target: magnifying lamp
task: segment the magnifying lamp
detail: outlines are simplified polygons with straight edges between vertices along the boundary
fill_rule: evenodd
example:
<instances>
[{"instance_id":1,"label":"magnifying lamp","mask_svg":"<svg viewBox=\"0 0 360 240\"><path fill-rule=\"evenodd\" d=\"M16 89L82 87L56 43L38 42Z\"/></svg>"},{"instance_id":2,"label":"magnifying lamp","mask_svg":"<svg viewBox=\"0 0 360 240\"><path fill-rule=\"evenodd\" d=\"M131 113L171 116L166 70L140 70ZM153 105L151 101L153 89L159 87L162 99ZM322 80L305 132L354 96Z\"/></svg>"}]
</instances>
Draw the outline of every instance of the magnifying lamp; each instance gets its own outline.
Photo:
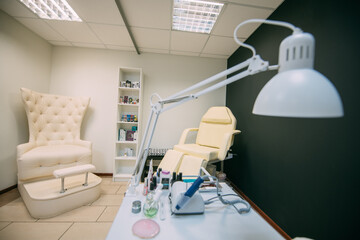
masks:
<instances>
[{"instance_id":1,"label":"magnifying lamp","mask_svg":"<svg viewBox=\"0 0 360 240\"><path fill-rule=\"evenodd\" d=\"M343 116L343 109L340 97L334 85L323 75L314 69L315 41L314 37L308 33L304 33L299 29L290 24L274 21L253 19L242 23L237 27L235 31L243 25L252 22L260 22L288 27L293 30L293 34L284 39L280 45L279 56L279 65L278 73L266 84L258 95L253 108L253 113L259 115L287 117L318 118L339 117ZM237 39L235 32L234 37L239 44L251 49L255 56L255 50L251 46L245 45Z\"/></svg>"},{"instance_id":2,"label":"magnifying lamp","mask_svg":"<svg viewBox=\"0 0 360 240\"><path fill-rule=\"evenodd\" d=\"M270 70L278 70L278 72L263 88L257 97L253 109L253 113L259 115L286 117L311 118L327 118L342 117L344 113L341 99L335 87L325 76L313 69L314 62L315 42L314 38L311 34L302 32L302 30L286 22L258 19L250 19L240 24L235 28L234 35L234 39L238 44L251 50L253 54L251 58L228 69L204 80L163 100L158 94L151 95L151 111L140 147L136 165L127 194L131 195L136 193L135 188L139 185L141 175L148 155L148 152L158 118L161 113L175 107L188 101L196 99L202 95L208 93L245 77L251 75ZM280 26L291 29L293 33L281 42L279 54L279 64L271 66L258 55L253 47L240 41L237 37L237 30L244 25L250 23L261 23ZM245 68L246 69L229 78L216 83L213 82ZM195 93L189 94L188 93L212 83L213 84Z\"/></svg>"}]
</instances>

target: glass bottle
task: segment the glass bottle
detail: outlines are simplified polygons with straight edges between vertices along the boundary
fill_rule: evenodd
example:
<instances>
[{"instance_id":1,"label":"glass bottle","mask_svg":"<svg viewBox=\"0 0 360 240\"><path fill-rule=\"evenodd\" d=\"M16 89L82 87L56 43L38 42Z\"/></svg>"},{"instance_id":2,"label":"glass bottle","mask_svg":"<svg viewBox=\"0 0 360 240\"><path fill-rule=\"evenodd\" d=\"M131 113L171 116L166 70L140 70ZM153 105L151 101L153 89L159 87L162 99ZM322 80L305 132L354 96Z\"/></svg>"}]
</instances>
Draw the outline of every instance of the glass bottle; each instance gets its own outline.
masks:
<instances>
[{"instance_id":1,"label":"glass bottle","mask_svg":"<svg viewBox=\"0 0 360 240\"><path fill-rule=\"evenodd\" d=\"M146 198L143 209L144 214L146 217L151 218L155 217L158 211L159 207L159 205L157 201L155 201L154 196L154 185L152 181L150 184L150 190L148 194L147 193Z\"/></svg>"}]
</instances>

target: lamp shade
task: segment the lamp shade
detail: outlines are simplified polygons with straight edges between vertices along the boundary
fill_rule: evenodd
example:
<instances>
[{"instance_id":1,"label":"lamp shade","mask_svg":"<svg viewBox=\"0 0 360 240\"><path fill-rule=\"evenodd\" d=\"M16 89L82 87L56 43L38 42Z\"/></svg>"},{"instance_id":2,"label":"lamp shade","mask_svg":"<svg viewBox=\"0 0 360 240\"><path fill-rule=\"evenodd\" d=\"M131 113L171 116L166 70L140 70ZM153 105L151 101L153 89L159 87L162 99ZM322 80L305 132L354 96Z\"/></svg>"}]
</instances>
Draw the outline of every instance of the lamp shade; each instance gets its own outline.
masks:
<instances>
[{"instance_id":1,"label":"lamp shade","mask_svg":"<svg viewBox=\"0 0 360 240\"><path fill-rule=\"evenodd\" d=\"M257 97L253 110L254 114L271 116L292 117L317 118L322 118L343 117L343 112L342 101L335 87L325 76L313 69L315 48L315 38L310 34L297 30L291 35L284 39L280 45L279 54L279 73L272 78L263 88Z\"/></svg>"},{"instance_id":2,"label":"lamp shade","mask_svg":"<svg viewBox=\"0 0 360 240\"><path fill-rule=\"evenodd\" d=\"M271 79L263 88L257 97L253 109L253 114L261 115L287 117L322 118L341 117L343 113L342 103L339 95L332 83L322 74L312 69L306 69L296 69L280 72Z\"/></svg>"}]
</instances>

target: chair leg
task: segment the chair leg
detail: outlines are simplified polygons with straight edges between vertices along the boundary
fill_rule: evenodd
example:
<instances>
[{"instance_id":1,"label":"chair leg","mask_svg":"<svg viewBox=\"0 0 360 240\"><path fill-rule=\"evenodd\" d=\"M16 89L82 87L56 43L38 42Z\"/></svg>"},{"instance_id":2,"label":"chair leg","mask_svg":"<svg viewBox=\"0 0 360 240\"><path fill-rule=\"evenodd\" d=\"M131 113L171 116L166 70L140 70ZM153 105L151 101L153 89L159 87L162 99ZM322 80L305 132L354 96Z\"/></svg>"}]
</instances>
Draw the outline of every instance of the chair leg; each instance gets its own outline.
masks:
<instances>
[{"instance_id":1,"label":"chair leg","mask_svg":"<svg viewBox=\"0 0 360 240\"><path fill-rule=\"evenodd\" d=\"M64 188L64 177L62 177L61 180L61 188L60 193L63 193L67 190L65 189Z\"/></svg>"},{"instance_id":2,"label":"chair leg","mask_svg":"<svg viewBox=\"0 0 360 240\"><path fill-rule=\"evenodd\" d=\"M84 182L83 186L88 186L88 172L86 172L85 179L85 184Z\"/></svg>"}]
</instances>

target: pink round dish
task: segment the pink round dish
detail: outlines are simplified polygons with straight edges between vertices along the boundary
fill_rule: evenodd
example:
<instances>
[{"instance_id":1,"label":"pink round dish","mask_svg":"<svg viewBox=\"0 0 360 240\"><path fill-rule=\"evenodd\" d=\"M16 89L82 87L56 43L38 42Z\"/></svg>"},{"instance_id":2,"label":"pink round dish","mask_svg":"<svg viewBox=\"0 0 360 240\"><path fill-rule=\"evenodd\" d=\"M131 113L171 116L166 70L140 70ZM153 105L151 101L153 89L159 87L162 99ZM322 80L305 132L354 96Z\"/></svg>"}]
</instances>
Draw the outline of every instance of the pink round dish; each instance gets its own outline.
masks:
<instances>
[{"instance_id":1,"label":"pink round dish","mask_svg":"<svg viewBox=\"0 0 360 240\"><path fill-rule=\"evenodd\" d=\"M156 236L159 232L160 230L160 226L154 221L150 219L143 219L134 223L132 230L133 234L141 238L146 239L152 238Z\"/></svg>"}]
</instances>

